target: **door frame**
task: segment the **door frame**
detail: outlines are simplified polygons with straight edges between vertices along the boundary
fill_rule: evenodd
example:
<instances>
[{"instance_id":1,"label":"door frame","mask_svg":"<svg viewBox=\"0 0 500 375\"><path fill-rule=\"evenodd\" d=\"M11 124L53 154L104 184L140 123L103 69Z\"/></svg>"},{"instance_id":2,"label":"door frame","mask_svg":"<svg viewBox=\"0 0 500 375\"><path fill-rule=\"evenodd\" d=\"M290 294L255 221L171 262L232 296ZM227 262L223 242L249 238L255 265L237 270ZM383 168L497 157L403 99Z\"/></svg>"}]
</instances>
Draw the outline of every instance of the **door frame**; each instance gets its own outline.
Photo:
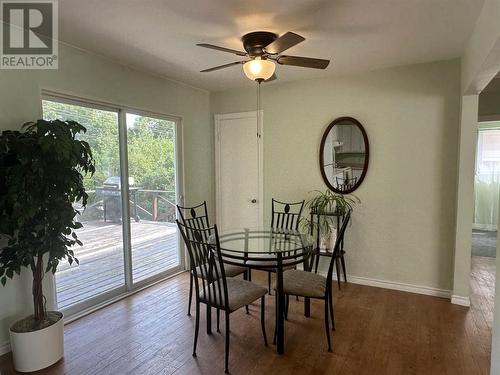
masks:
<instances>
[{"instance_id":1,"label":"door frame","mask_svg":"<svg viewBox=\"0 0 500 375\"><path fill-rule=\"evenodd\" d=\"M250 118L257 120L257 111L246 111L248 112L243 112L223 114L214 114L215 158L215 170L216 210L216 221L217 223L221 222L220 211L221 213L221 201L222 199L220 189L220 167L221 163L220 148L220 130L222 121L227 120ZM257 152L258 160L257 164L258 170L258 213L259 229L263 229L264 217L264 193L263 182L264 178L263 174L264 170L263 165L263 151L264 133L263 110L259 110L258 115L258 127L256 136L257 138Z\"/></svg>"}]
</instances>

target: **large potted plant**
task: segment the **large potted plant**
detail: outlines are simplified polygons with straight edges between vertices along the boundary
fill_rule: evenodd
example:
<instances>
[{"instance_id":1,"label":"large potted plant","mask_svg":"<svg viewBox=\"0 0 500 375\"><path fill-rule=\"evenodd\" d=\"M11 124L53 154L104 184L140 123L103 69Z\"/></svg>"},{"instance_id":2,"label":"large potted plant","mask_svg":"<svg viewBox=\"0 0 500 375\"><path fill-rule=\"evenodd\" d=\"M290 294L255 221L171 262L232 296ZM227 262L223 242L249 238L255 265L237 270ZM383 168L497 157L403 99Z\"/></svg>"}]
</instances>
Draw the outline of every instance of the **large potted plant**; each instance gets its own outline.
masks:
<instances>
[{"instance_id":1,"label":"large potted plant","mask_svg":"<svg viewBox=\"0 0 500 375\"><path fill-rule=\"evenodd\" d=\"M316 195L306 202L306 207L308 207L311 213L320 214L315 221L305 217L302 223L306 230L314 233L318 228L320 235L320 249L332 249L336 239L331 235L334 233L334 227L336 220L336 216L331 216L327 214L334 214L341 215L345 214L348 210L352 210L355 205L361 201L354 195L345 195L327 190L324 192L317 190L310 192Z\"/></svg>"},{"instance_id":2,"label":"large potted plant","mask_svg":"<svg viewBox=\"0 0 500 375\"><path fill-rule=\"evenodd\" d=\"M22 131L3 131L0 138L0 229L3 245L0 249L0 281L3 286L26 266L32 273L32 286L33 314L14 323L10 328L11 346L16 370L23 372L35 371L49 366L61 359L63 355L63 314L56 311L47 311L46 300L43 293L42 282L46 273L55 273L60 261L66 259L69 263L78 262L71 248L74 244L82 245L75 231L83 225L74 219L78 213L72 205L79 200L84 208L88 197L83 184L83 174L93 174L96 169L89 144L77 138L78 134L87 131L82 125L72 121L39 121L23 124Z\"/></svg>"}]
</instances>

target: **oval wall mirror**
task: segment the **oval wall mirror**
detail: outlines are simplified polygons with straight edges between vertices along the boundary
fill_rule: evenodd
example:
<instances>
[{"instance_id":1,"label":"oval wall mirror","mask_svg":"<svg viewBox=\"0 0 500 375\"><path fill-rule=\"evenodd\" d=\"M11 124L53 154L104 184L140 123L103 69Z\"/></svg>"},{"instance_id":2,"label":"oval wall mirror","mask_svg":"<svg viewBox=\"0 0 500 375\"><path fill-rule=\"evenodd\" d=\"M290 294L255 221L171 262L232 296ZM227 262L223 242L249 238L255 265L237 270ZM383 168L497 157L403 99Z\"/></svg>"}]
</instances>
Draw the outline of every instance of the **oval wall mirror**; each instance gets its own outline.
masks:
<instances>
[{"instance_id":1,"label":"oval wall mirror","mask_svg":"<svg viewBox=\"0 0 500 375\"><path fill-rule=\"evenodd\" d=\"M350 117L342 117L334 120L327 128L322 138L320 148L320 166L323 179L329 188L334 192L344 194L350 193L357 189L362 183L367 171L369 159L369 145L367 135L361 123L355 119Z\"/></svg>"}]
</instances>

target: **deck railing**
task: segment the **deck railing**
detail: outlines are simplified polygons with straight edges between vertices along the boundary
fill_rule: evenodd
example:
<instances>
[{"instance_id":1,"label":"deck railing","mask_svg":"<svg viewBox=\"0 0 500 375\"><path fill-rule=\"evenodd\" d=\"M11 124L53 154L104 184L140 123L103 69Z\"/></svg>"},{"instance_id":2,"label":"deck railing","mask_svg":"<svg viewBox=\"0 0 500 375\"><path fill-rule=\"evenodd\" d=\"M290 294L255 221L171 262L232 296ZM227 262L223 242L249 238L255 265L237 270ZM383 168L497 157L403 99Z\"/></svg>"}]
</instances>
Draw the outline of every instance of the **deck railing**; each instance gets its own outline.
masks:
<instances>
[{"instance_id":1,"label":"deck railing","mask_svg":"<svg viewBox=\"0 0 500 375\"><path fill-rule=\"evenodd\" d=\"M152 221L162 221L175 222L175 211L176 207L175 198L175 191L153 190L143 189L139 189L137 193L138 195L138 200L137 205L139 209L150 217ZM145 199L140 200L141 195Z\"/></svg>"},{"instance_id":2,"label":"deck railing","mask_svg":"<svg viewBox=\"0 0 500 375\"><path fill-rule=\"evenodd\" d=\"M144 189L138 189L135 194L135 201L130 197L130 204L132 208L135 205L138 218L154 221L165 222L174 222L176 215L175 191ZM87 219L94 220L102 218L103 214L103 198L97 195L95 190L87 190L89 197L88 204L84 214ZM76 204L78 210L82 205Z\"/></svg>"}]
</instances>

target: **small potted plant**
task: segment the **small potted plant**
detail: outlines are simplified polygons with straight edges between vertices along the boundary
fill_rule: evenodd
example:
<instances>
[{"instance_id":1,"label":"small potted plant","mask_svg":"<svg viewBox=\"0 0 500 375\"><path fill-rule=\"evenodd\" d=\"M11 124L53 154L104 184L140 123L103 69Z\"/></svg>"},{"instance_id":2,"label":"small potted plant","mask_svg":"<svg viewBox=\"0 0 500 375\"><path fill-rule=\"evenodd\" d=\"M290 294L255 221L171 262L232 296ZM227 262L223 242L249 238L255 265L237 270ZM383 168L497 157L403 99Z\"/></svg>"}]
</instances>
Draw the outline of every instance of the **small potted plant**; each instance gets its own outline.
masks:
<instances>
[{"instance_id":1,"label":"small potted plant","mask_svg":"<svg viewBox=\"0 0 500 375\"><path fill-rule=\"evenodd\" d=\"M84 208L88 197L83 184L83 174L93 174L95 170L93 157L88 143L77 139L77 135L87 130L81 125L72 121L39 121L23 124L22 131L4 131L0 136L0 226L0 235L4 246L0 248L0 281L3 286L24 268L30 269L32 274L32 294L34 309L33 314L16 322L9 328L15 369L22 372L36 371L49 366L61 359L63 355L63 314L57 311L47 311L46 300L43 294L42 283L45 273L55 273L60 261L66 259L69 263L78 262L70 248L75 244L82 245L75 231L83 225L74 219L78 212L72 205L79 200Z\"/></svg>"},{"instance_id":2,"label":"small potted plant","mask_svg":"<svg viewBox=\"0 0 500 375\"><path fill-rule=\"evenodd\" d=\"M316 190L311 193L316 193L315 196L306 202L306 207L308 207L311 213L319 214L318 220L311 220L307 217L303 219L302 225L309 231L313 233L319 228L320 238L320 250L333 249L336 238L333 235L335 227L333 222L336 222L336 216L329 216L324 214L331 214L336 213L341 215L352 209L355 204L360 203L360 199L353 195L344 195L327 190L324 192Z\"/></svg>"}]
</instances>

